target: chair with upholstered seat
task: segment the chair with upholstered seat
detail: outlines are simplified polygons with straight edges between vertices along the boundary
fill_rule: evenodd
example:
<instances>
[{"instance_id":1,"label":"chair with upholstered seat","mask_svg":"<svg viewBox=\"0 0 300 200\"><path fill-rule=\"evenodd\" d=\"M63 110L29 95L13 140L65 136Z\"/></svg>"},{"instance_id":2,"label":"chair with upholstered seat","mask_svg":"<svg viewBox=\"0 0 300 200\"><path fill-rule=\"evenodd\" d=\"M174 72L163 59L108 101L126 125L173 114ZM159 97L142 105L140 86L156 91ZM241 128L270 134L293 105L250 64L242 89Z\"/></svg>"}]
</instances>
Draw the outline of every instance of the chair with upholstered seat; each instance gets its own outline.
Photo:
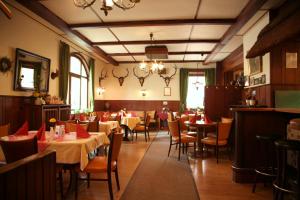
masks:
<instances>
[{"instance_id":1,"label":"chair with upholstered seat","mask_svg":"<svg viewBox=\"0 0 300 200\"><path fill-rule=\"evenodd\" d=\"M147 143L147 137L150 142L149 130L150 120L150 115L147 115L145 121L144 119L145 123L143 124L137 124L135 128L133 129L133 133L135 133L136 135L136 139L137 141L137 133L139 132L143 132L145 135L145 140Z\"/></svg>"},{"instance_id":2,"label":"chair with upholstered seat","mask_svg":"<svg viewBox=\"0 0 300 200\"><path fill-rule=\"evenodd\" d=\"M76 180L75 199L77 199L78 195L78 179L83 180L87 180L88 182L88 188L89 186L89 181L107 181L109 189L110 199L113 200L112 180L112 176L111 173L114 172L118 190L120 190L120 187L118 175L118 157L122 143L123 135L122 133L112 133L110 147L109 145L109 150L108 157L102 156L96 156L94 159L90 160L88 164L83 171L87 173L87 178L79 178L79 177L74 180ZM108 178L102 179L90 178L90 174L94 174L92 173L106 173L107 177ZM80 171L79 167L76 171L78 172Z\"/></svg>"},{"instance_id":3,"label":"chair with upholstered seat","mask_svg":"<svg viewBox=\"0 0 300 200\"><path fill-rule=\"evenodd\" d=\"M172 144L173 145L179 145L178 160L180 160L180 156L182 145L184 144L188 145L190 143L194 143L194 155L196 152L196 146L197 138L195 137L186 135L181 133L180 129L180 125L179 120L174 120L176 121L169 121L168 124L169 129L170 133L170 144L169 148L168 155L169 156Z\"/></svg>"},{"instance_id":4,"label":"chair with upholstered seat","mask_svg":"<svg viewBox=\"0 0 300 200\"><path fill-rule=\"evenodd\" d=\"M183 122L188 121L189 121L189 116L185 115L186 116L182 116L179 121L180 121L180 131L184 134L195 137L197 137L197 128L195 127L189 127Z\"/></svg>"},{"instance_id":5,"label":"chair with upholstered seat","mask_svg":"<svg viewBox=\"0 0 300 200\"><path fill-rule=\"evenodd\" d=\"M215 148L215 152L217 160L217 164L218 163L219 147L227 147L227 151L229 155L229 152L228 139L231 129L232 122L226 123L219 122L217 125L216 137L206 137L202 139L201 138L201 143L207 146L214 146ZM203 148L201 148L202 152L202 156L203 154Z\"/></svg>"},{"instance_id":6,"label":"chair with upholstered seat","mask_svg":"<svg viewBox=\"0 0 300 200\"><path fill-rule=\"evenodd\" d=\"M10 128L10 124L5 124L7 125L1 125L0 128L0 137L7 136L9 133Z\"/></svg>"}]
</instances>

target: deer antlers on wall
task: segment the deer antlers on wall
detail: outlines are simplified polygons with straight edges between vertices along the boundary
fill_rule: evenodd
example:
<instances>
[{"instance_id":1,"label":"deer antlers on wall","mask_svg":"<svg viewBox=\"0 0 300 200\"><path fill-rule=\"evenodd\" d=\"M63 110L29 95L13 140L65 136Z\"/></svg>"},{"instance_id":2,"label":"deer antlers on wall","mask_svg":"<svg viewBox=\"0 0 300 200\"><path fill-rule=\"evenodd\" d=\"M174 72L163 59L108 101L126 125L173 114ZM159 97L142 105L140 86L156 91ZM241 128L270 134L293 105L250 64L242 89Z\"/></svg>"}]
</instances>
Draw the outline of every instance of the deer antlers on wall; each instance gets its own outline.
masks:
<instances>
[{"instance_id":1,"label":"deer antlers on wall","mask_svg":"<svg viewBox=\"0 0 300 200\"><path fill-rule=\"evenodd\" d=\"M105 79L106 77L107 79L107 71L103 71L105 70L103 69L101 70L101 74L99 78L99 86L101 86L101 81Z\"/></svg>"},{"instance_id":2,"label":"deer antlers on wall","mask_svg":"<svg viewBox=\"0 0 300 200\"><path fill-rule=\"evenodd\" d=\"M119 82L120 86L122 86L124 81L127 76L128 78L129 72L128 68L126 69L127 73L125 76L119 76L119 77L114 74L114 70L113 68L112 73L113 77L117 78Z\"/></svg>"},{"instance_id":3,"label":"deer antlers on wall","mask_svg":"<svg viewBox=\"0 0 300 200\"><path fill-rule=\"evenodd\" d=\"M163 78L166 84L166 87L168 87L171 79L173 78L173 75L174 77L177 71L177 67L176 66L174 67L175 71L171 76L165 76L165 77L161 74L158 75Z\"/></svg>"},{"instance_id":4,"label":"deer antlers on wall","mask_svg":"<svg viewBox=\"0 0 300 200\"><path fill-rule=\"evenodd\" d=\"M136 66L135 68L134 66L133 70L134 76L137 77L138 81L139 80L141 87L142 87L146 78L150 75L150 71L144 76L138 76L135 71Z\"/></svg>"}]
</instances>

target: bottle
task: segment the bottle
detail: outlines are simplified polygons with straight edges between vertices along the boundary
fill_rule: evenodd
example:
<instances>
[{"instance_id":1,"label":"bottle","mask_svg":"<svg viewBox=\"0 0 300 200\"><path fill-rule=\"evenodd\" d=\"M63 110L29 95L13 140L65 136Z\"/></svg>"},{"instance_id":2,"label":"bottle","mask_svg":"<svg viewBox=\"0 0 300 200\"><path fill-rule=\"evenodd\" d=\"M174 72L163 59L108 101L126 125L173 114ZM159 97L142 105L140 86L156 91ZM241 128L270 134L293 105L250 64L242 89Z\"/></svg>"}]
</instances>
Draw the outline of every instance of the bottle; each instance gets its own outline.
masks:
<instances>
[{"instance_id":1,"label":"bottle","mask_svg":"<svg viewBox=\"0 0 300 200\"><path fill-rule=\"evenodd\" d=\"M60 130L61 135L59 136L64 137L65 133L65 126L63 125L62 124L60 129L61 131Z\"/></svg>"},{"instance_id":2,"label":"bottle","mask_svg":"<svg viewBox=\"0 0 300 200\"><path fill-rule=\"evenodd\" d=\"M51 142L53 140L55 133L54 128L52 127L50 127L49 138L48 138Z\"/></svg>"}]
</instances>

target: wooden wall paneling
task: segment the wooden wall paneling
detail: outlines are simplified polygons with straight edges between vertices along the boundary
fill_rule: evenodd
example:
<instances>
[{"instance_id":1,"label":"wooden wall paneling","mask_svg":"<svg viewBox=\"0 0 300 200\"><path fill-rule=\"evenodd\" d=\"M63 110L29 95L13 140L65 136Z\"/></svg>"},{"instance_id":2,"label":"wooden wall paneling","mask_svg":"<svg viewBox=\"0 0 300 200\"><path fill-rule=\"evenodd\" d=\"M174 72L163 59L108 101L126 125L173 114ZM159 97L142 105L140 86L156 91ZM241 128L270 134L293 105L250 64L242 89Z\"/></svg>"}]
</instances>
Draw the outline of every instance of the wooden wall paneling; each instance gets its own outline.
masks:
<instances>
[{"instance_id":1,"label":"wooden wall paneling","mask_svg":"<svg viewBox=\"0 0 300 200\"><path fill-rule=\"evenodd\" d=\"M224 77L223 73L222 64L221 62L217 62L216 65L216 85L224 85Z\"/></svg>"},{"instance_id":2,"label":"wooden wall paneling","mask_svg":"<svg viewBox=\"0 0 300 200\"><path fill-rule=\"evenodd\" d=\"M3 125L4 123L4 114L3 103L4 105L3 100L4 99L1 95L0 97L0 125Z\"/></svg>"}]
</instances>

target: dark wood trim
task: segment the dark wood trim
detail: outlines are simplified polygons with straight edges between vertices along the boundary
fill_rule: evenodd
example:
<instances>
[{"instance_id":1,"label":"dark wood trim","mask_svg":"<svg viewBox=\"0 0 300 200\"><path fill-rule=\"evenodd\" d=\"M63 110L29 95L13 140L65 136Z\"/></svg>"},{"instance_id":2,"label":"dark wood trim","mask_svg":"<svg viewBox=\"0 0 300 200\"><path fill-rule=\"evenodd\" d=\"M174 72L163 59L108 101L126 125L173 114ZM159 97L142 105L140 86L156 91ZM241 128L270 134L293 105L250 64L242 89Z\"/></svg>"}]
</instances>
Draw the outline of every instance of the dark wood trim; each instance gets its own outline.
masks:
<instances>
[{"instance_id":1,"label":"dark wood trim","mask_svg":"<svg viewBox=\"0 0 300 200\"><path fill-rule=\"evenodd\" d=\"M134 21L126 21L114 22L94 23L83 23L71 24L68 26L72 29L79 28L105 28L126 27L139 27L152 26L156 26L187 25L231 25L235 23L237 19L177 19L173 20L154 20Z\"/></svg>"},{"instance_id":2,"label":"dark wood trim","mask_svg":"<svg viewBox=\"0 0 300 200\"><path fill-rule=\"evenodd\" d=\"M226 32L221 39L221 40L214 48L212 52L209 56L206 57L205 62L206 63L210 62L215 54L217 54L224 46L224 45L228 43L232 38L247 22L267 1L268 0L251 0L253 1L249 1L249 2L246 6L241 12L237 18L237 19L236 23L231 26Z\"/></svg>"},{"instance_id":3,"label":"dark wood trim","mask_svg":"<svg viewBox=\"0 0 300 200\"><path fill-rule=\"evenodd\" d=\"M198 62L202 62L205 60L159 60L162 61L164 63L183 63ZM139 63L142 61L120 61L119 64L134 64Z\"/></svg>"},{"instance_id":4,"label":"dark wood trim","mask_svg":"<svg viewBox=\"0 0 300 200\"><path fill-rule=\"evenodd\" d=\"M209 54L212 52L210 51L189 51L187 52L168 52L168 55L182 55L186 54L189 55L197 54L202 55ZM136 56L145 55L145 52L137 52L135 53L115 53L107 54L110 56Z\"/></svg>"},{"instance_id":5,"label":"dark wood trim","mask_svg":"<svg viewBox=\"0 0 300 200\"><path fill-rule=\"evenodd\" d=\"M198 39L196 40L158 40L152 41L148 40L134 41L120 41L102 42L93 42L92 45L98 45L102 46L107 45L129 45L146 44L174 44L191 43L218 43L221 41L218 39Z\"/></svg>"},{"instance_id":6,"label":"dark wood trim","mask_svg":"<svg viewBox=\"0 0 300 200\"><path fill-rule=\"evenodd\" d=\"M93 46L91 41L84 37L80 34L78 34L78 31L75 31L69 28L69 25L63 20L57 16L51 11L46 7L37 1L31 0L17 0L18 3L30 10L34 13L47 21L54 26L62 31L69 37L73 40L77 42L82 46L92 51L101 57L106 61L114 65L118 65L118 62L116 61L105 53L104 51L97 47Z\"/></svg>"}]
</instances>

